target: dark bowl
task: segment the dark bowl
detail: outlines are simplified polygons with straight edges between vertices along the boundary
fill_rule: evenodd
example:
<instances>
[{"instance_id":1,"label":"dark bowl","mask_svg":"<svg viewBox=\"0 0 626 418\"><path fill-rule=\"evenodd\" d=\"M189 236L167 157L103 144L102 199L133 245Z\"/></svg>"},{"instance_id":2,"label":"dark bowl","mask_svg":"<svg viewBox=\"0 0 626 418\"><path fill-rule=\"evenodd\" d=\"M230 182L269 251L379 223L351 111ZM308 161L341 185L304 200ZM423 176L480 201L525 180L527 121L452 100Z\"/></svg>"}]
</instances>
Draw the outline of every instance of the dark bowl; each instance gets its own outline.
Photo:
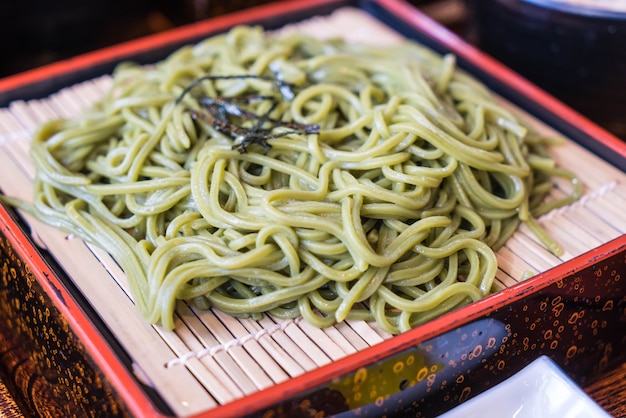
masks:
<instances>
[{"instance_id":1,"label":"dark bowl","mask_svg":"<svg viewBox=\"0 0 626 418\"><path fill-rule=\"evenodd\" d=\"M468 0L470 27L473 38L480 48L619 137L626 140L626 7L614 1L603 6L601 2L585 0L572 1L542 0Z\"/></svg>"}]
</instances>

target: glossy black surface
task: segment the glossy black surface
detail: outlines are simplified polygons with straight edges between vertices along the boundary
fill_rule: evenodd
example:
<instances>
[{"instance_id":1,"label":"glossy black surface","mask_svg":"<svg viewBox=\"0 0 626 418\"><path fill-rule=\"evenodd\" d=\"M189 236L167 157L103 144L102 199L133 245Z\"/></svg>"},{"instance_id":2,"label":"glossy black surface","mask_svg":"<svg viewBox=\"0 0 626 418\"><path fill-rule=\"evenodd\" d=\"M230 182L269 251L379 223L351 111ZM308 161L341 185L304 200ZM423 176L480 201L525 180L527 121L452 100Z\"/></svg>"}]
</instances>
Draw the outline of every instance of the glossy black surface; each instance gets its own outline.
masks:
<instances>
[{"instance_id":1,"label":"glossy black surface","mask_svg":"<svg viewBox=\"0 0 626 418\"><path fill-rule=\"evenodd\" d=\"M626 12L621 13L590 9L580 6L563 7L554 2L514 0L470 0L471 24L476 43L483 50L616 135L626 140L626 48Z\"/></svg>"},{"instance_id":2,"label":"glossy black surface","mask_svg":"<svg viewBox=\"0 0 626 418\"><path fill-rule=\"evenodd\" d=\"M477 319L367 367L337 378L323 386L260 412L254 416L290 417L334 415L341 418L372 417L436 417L508 378L542 355L550 356L578 385L585 385L589 379L626 361L626 353L622 349L626 343L626 335L623 331L626 326L626 283L623 279L625 258L623 250L578 272L574 272L546 287Z\"/></svg>"}]
</instances>

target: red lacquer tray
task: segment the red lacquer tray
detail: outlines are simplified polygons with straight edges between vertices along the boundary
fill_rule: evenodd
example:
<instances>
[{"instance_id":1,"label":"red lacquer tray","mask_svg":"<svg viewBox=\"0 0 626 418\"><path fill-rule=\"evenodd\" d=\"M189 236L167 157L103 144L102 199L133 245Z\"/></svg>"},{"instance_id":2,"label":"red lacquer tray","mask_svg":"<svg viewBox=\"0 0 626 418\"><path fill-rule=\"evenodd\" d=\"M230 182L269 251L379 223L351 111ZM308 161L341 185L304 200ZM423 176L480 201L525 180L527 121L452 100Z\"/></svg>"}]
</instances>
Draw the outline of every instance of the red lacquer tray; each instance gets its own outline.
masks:
<instances>
[{"instance_id":1,"label":"red lacquer tray","mask_svg":"<svg viewBox=\"0 0 626 418\"><path fill-rule=\"evenodd\" d=\"M436 416L504 380L542 354L550 356L580 384L624 360L626 291L623 277L626 271L626 238L619 209L613 216L619 221L611 238L579 253L521 283L509 287L489 297L398 336L394 336L286 380L226 402L220 402L185 413L185 407L173 404L156 383L146 376L136 353L117 338L117 330L103 318L90 300L47 251L37 248L25 221L3 206L0 210L0 255L3 285L0 294L2 365L10 385L23 399L23 409L44 414L123 416L314 416ZM148 64L159 60L175 49L240 24L259 24L270 30L316 15L324 16L344 7L357 8L404 36L418 40L437 51L456 53L460 66L478 78L506 101L570 140L600 163L598 170L610 171L612 182L598 193L620 193L626 162L625 144L417 11L407 3L395 0L349 1L311 0L277 3L232 14L116 46L0 80L0 105L10 108L17 102L45 97L65 87L110 73L116 64L127 59Z\"/></svg>"}]
</instances>

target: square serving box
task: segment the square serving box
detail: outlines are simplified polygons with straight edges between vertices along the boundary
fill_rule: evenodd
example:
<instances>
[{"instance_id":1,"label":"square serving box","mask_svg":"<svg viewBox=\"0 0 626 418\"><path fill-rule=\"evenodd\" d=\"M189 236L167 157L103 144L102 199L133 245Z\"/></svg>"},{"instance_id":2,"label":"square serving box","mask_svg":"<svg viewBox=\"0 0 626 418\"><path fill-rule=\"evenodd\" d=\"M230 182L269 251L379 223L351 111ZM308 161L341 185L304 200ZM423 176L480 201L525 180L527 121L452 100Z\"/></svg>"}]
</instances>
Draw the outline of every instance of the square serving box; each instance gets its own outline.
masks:
<instances>
[{"instance_id":1,"label":"square serving box","mask_svg":"<svg viewBox=\"0 0 626 418\"><path fill-rule=\"evenodd\" d=\"M274 347L279 336L262 331L231 345L221 342L221 357L209 364L207 375L189 372L200 357L181 362L179 372L189 376L182 380L157 381L162 374L152 372L142 359L164 336L148 325L129 332L122 313L111 321L31 232L29 223L9 208L0 207L0 260L3 286L0 288L0 377L16 395L23 411L49 416L437 416L502 381L542 355L549 356L581 386L625 360L626 270L624 168L626 167L626 144L592 123L420 13L410 4L398 0L277 2L172 30L84 55L0 80L0 106L18 111L27 100L44 98L66 87L112 72L117 63L128 60L153 64L177 48L227 30L237 24L261 24L266 30L318 16L325 16L345 7L356 9L406 37L414 39L441 53L456 53L461 68L481 80L505 101L569 139L590 156L591 177L608 178L609 183L595 192L609 200L607 211L612 213L602 228L612 231L608 240L582 248L577 254L479 301L397 336L377 335L370 329L372 343L336 356L325 353L331 360L316 362L315 351L306 352L315 364L299 374L245 391L242 396L221 399L206 393L203 379L210 379L210 365L238 364L237 355L253 358L258 348L248 344ZM586 218L575 220L581 228L559 238L573 241L589 239L584 231L594 230L594 226L585 229ZM148 337L129 347L124 333L137 333ZM327 337L330 331L319 335L309 331L308 339ZM188 394L169 396L169 389ZM184 350L168 348L184 358ZM349 331L358 334L359 329L355 323ZM278 330L288 336L288 327Z\"/></svg>"}]
</instances>

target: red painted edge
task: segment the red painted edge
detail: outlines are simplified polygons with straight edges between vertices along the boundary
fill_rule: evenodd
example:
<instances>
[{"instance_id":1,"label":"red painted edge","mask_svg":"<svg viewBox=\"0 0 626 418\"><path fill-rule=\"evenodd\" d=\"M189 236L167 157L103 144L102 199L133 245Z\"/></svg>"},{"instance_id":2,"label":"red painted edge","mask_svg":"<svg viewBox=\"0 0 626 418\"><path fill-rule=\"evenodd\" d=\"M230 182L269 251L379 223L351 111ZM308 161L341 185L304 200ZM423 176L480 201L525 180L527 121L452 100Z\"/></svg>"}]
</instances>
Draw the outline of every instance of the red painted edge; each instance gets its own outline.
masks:
<instances>
[{"instance_id":1,"label":"red painted edge","mask_svg":"<svg viewBox=\"0 0 626 418\"><path fill-rule=\"evenodd\" d=\"M0 229L6 237L22 260L29 266L33 275L42 287L47 296L64 317L89 354L124 401L133 401L125 403L130 412L138 416L158 416L154 408L134 379L125 369L107 342L98 331L94 328L93 324L56 276L27 238L22 229L14 220L4 206L0 205Z\"/></svg>"}]
</instances>

